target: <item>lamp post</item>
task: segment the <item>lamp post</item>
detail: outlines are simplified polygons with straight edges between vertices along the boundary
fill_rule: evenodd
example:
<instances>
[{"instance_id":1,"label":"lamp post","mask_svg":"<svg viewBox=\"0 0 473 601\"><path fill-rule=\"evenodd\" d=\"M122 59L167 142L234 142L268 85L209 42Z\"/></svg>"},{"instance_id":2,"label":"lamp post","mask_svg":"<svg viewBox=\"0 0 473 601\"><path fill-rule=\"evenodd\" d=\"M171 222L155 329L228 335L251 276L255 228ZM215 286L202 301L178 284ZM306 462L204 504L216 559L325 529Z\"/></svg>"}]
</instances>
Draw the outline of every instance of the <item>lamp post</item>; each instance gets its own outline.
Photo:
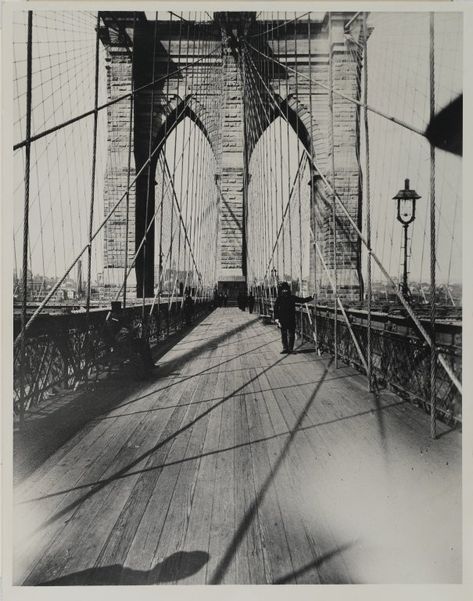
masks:
<instances>
[{"instance_id":1,"label":"lamp post","mask_svg":"<svg viewBox=\"0 0 473 601\"><path fill-rule=\"evenodd\" d=\"M417 194L415 190L411 190L409 186L409 179L405 179L404 189L402 189L392 198L397 201L397 220L403 225L404 231L404 251L403 274L403 278L401 288L401 292L406 299L410 298L410 293L408 285L408 256L407 252L408 240L408 227L415 219L416 201L422 197Z\"/></svg>"}]
</instances>

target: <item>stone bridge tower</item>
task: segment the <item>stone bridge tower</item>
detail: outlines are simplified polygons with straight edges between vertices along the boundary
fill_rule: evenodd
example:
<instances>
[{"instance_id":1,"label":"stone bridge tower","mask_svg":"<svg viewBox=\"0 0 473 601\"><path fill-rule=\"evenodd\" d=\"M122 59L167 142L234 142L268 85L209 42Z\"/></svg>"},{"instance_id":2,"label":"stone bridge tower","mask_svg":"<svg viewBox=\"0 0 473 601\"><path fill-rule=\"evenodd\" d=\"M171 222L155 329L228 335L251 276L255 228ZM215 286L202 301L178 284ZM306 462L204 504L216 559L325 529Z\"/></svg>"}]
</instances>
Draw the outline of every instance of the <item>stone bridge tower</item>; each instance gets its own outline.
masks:
<instances>
[{"instance_id":1,"label":"stone bridge tower","mask_svg":"<svg viewBox=\"0 0 473 601\"><path fill-rule=\"evenodd\" d=\"M327 86L329 82L329 57L332 62L334 88L352 98L360 98L359 82L360 57L353 50L353 41L345 35L344 26L354 13L332 12L329 40L329 14L316 13L310 24L302 19L275 30L270 42L258 43L256 13L246 12L214 13L213 20L199 27L201 55L207 54L212 44L222 48L212 56L216 77L199 77L199 68L194 66L192 92L182 76L162 77L200 58L194 42L196 24L191 21L186 23L186 35L182 36L182 22L153 22L140 12L103 12L101 38L107 50L108 64L108 93L111 100L148 83L154 79L164 78L154 89L148 88L136 95L133 110L132 148L134 157L131 176L139 172L149 155L149 130L152 123L152 148L158 146L181 120L188 116L203 130L213 150L218 168L215 179L219 192L219 285L227 287L246 286L245 215L247 208L245 167L258 140L265 131L253 131L251 137L246 136L243 116L244 72L242 66L246 39L261 52ZM282 114L296 130L307 149L313 151L317 168L331 178L331 149L336 148L334 183L336 189L355 221L361 221L361 185L358 159L359 145L359 117L357 105L335 95L333 105L333 141L329 120L329 102L327 89L297 77L294 72L274 63L270 65L256 64L266 83L261 90L262 107L253 102L249 111L265 111L273 120ZM110 161L106 176L105 195L105 210L112 206L127 187L130 104L128 100L112 104L108 110L109 146ZM355 297L360 289L360 245L341 211L337 211L337 266L341 295ZM331 196L314 168L312 179L312 218L315 231L329 270L334 268ZM156 154L151 167L144 170L130 196L130 208L134 216L135 240L130 240L127 254L131 257L145 232L154 209ZM154 296L154 233L152 227L147 237L147 252L139 254L136 266L137 295L141 296L145 282L145 296ZM111 248L124 257L125 223L123 210L109 222L106 237ZM320 287L329 289L328 279L319 268L315 271L315 254L312 249L312 278L318 277ZM123 265L113 263L106 248L105 265L110 270L123 271ZM266 119L249 114L252 123L267 123ZM205 108L198 97L208 94L210 99Z\"/></svg>"}]
</instances>

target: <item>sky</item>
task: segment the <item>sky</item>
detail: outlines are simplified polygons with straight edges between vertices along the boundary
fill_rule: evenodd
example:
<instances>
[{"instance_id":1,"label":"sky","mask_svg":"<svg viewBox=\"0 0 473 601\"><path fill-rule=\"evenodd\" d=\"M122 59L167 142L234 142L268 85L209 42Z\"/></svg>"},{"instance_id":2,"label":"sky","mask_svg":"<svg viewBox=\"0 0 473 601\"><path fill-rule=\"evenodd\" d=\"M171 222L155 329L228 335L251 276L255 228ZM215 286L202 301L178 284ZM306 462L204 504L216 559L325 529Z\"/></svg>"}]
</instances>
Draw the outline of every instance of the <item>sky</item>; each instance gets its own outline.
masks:
<instances>
[{"instance_id":1,"label":"sky","mask_svg":"<svg viewBox=\"0 0 473 601\"><path fill-rule=\"evenodd\" d=\"M86 118L32 145L32 157L30 209L30 260L34 274L60 275L87 241L91 187L92 118ZM369 113L372 225L374 250L392 276L400 274L401 225L395 221L394 194L401 188L406 177L420 195L417 218L412 228L411 277L416 280L428 280L429 268L428 210L429 206L429 147L423 138L376 115ZM95 14L64 12L34 13L33 46L33 134L92 108L95 47ZM368 46L368 103L419 128L426 127L429 115L429 49L428 14L371 13L368 23L373 27ZM438 281L461 282L462 171L460 158L437 150L436 176L438 236ZM462 90L462 16L455 13L442 13L435 17L436 82L435 91L437 109L442 108ZM25 137L26 43L26 12L17 12L14 21L14 134L17 141ZM20 269L21 255L24 188L24 150L14 154L15 199L14 226L15 264ZM103 180L107 158L106 111L101 111L99 119L94 221L96 227L103 218ZM291 134L292 159L284 155L284 174L294 174L298 140ZM100 101L106 101L105 51L100 46ZM103 236L99 235L94 245L93 274L101 271ZM278 205L289 193L285 189L275 201ZM305 197L301 195L301 205L306 212ZM307 227L302 233L307 248ZM375 268L373 279L382 279ZM308 265L307 253L304 249L304 264Z\"/></svg>"}]
</instances>

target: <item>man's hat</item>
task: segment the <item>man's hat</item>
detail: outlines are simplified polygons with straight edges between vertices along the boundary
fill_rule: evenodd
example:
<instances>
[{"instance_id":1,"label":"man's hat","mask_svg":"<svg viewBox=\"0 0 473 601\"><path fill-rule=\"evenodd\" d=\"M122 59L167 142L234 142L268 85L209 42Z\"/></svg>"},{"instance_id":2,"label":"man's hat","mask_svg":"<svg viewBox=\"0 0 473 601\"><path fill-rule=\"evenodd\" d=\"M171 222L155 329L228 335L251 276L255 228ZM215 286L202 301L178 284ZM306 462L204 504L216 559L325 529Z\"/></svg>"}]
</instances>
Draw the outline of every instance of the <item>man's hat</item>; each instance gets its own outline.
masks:
<instances>
[{"instance_id":1,"label":"man's hat","mask_svg":"<svg viewBox=\"0 0 473 601\"><path fill-rule=\"evenodd\" d=\"M281 290L290 290L290 287L288 283L286 282L282 282L280 286Z\"/></svg>"}]
</instances>

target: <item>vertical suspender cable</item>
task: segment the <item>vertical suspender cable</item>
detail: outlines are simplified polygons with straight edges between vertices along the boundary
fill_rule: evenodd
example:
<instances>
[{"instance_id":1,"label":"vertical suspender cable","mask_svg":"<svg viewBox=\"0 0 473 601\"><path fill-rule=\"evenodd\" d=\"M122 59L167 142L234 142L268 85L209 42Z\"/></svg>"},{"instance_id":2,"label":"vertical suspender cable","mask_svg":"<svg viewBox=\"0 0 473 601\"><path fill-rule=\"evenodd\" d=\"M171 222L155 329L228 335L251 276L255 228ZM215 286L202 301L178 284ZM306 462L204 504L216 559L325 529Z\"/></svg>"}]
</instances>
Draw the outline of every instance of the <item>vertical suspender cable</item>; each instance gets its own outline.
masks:
<instances>
[{"instance_id":1,"label":"vertical suspender cable","mask_svg":"<svg viewBox=\"0 0 473 601\"><path fill-rule=\"evenodd\" d=\"M435 212L436 208L435 197L435 148L432 143L430 146L430 281L430 316L431 342L430 353L430 390L431 420L430 427L432 439L436 439L436 364L437 360L436 343L436 259L436 229ZM430 51L430 119L432 120L435 114L435 21L434 12L431 12L429 17Z\"/></svg>"},{"instance_id":2,"label":"vertical suspender cable","mask_svg":"<svg viewBox=\"0 0 473 601\"><path fill-rule=\"evenodd\" d=\"M133 135L133 122L134 100L134 62L136 46L136 12L134 12L133 23L133 41L131 67L131 91L129 117L128 155L127 172L127 180L126 213L125 253L124 260L124 276L123 299L123 308L126 307L128 260L129 232L129 227L130 223L129 216L129 201L130 189L131 167L131 162Z\"/></svg>"},{"instance_id":3,"label":"vertical suspender cable","mask_svg":"<svg viewBox=\"0 0 473 601\"><path fill-rule=\"evenodd\" d=\"M19 415L20 427L22 427L24 422L25 402L26 338L25 331L27 307L28 281L28 250L29 228L29 213L30 179L31 137L32 82L32 41L33 15L32 11L28 11L27 34L27 80L26 103L26 136L25 159L25 171L24 175L25 185L24 213L23 232L23 247L22 266L23 274L21 322L22 333L21 344L20 395Z\"/></svg>"},{"instance_id":4,"label":"vertical suspender cable","mask_svg":"<svg viewBox=\"0 0 473 601\"><path fill-rule=\"evenodd\" d=\"M94 96L94 115L93 134L92 157L91 180L91 190L89 214L89 230L87 254L87 279L86 302L86 319L85 317L86 329L84 347L86 354L84 360L84 372L85 378L87 381L89 354L88 356L90 338L89 325L90 302L91 294L91 278L92 256L93 226L95 198L95 180L97 156L97 138L98 116L98 97L99 75L99 36L100 12L97 13L96 28L95 63Z\"/></svg>"},{"instance_id":5,"label":"vertical suspender cable","mask_svg":"<svg viewBox=\"0 0 473 601\"><path fill-rule=\"evenodd\" d=\"M297 180L298 207L299 229L298 235L299 239L299 295L303 296L303 292L302 285L303 287L302 261L303 257L302 246L302 216L301 187L300 182L301 184L302 171ZM295 68L296 72L295 77L295 83L296 95L298 92L298 73L297 75L298 65L297 58L298 54L297 33L297 25L295 21L294 26L294 46ZM296 124L297 146L297 150L298 164L299 162L300 135L299 126L299 119L297 114ZM302 311L301 313L301 327L302 325ZM296 18L296 13L294 13L294 14Z\"/></svg>"},{"instance_id":6,"label":"vertical suspender cable","mask_svg":"<svg viewBox=\"0 0 473 601\"><path fill-rule=\"evenodd\" d=\"M280 193L281 215L282 217L284 210L283 187L283 164L282 141L282 119L279 119L279 130L280 162ZM282 276L284 279L285 269L285 231L283 227L282 236ZM281 49L280 36L278 36L278 56L281 57ZM288 77L288 72L286 68L285 76ZM287 54L286 52L285 60L287 65ZM279 18L279 12L278 15Z\"/></svg>"},{"instance_id":7,"label":"vertical suspender cable","mask_svg":"<svg viewBox=\"0 0 473 601\"><path fill-rule=\"evenodd\" d=\"M173 257L174 239L174 210L171 204L171 237L172 243L170 249L170 256L169 260L170 270L170 276L168 290L168 296L172 306L172 300L174 296L174 291L176 286L178 273L177 272L177 268L173 278L173 259L175 263L175 258ZM172 165L172 185L174 186L175 175L176 171L177 143L177 123L174 128L173 154ZM179 21L179 31L178 54L180 57L180 50L182 31L182 18ZM171 290L171 280L173 279L173 284ZM177 105L176 110L177 112Z\"/></svg>"},{"instance_id":8,"label":"vertical suspender cable","mask_svg":"<svg viewBox=\"0 0 473 601\"><path fill-rule=\"evenodd\" d=\"M329 54L328 58L329 62L329 124L330 130L329 137L330 141L331 163L331 179L335 188L335 162L334 151L335 147L334 140L333 80L333 41L332 18L332 13L329 12L328 22L329 32ZM332 194L332 233L333 255L333 283L334 305L334 324L333 328L334 336L334 367L338 368L338 340L337 317L337 298L338 294L337 269L337 252L336 219L336 203L335 194Z\"/></svg>"},{"instance_id":9,"label":"vertical suspender cable","mask_svg":"<svg viewBox=\"0 0 473 601\"><path fill-rule=\"evenodd\" d=\"M150 159L152 155L153 127L154 98L155 96L155 84L151 87L150 106L149 127L148 140L148 156L147 179L146 194L145 217L145 226L144 224L145 234L142 252L142 267L143 271L142 276L142 324L144 325L146 318L145 314L146 294L147 257L148 222L150 189L152 164ZM155 82L156 58L157 26L158 24L158 12L155 12L154 32L153 39L152 74L152 81Z\"/></svg>"},{"instance_id":10,"label":"vertical suspender cable","mask_svg":"<svg viewBox=\"0 0 473 601\"><path fill-rule=\"evenodd\" d=\"M164 142L163 147L160 152L163 159L164 164L166 160L166 151L168 134L167 105L169 101L169 76L170 72L171 34L172 20L173 16L171 12L168 27L168 44L166 66L166 90L163 102L164 124ZM164 276L163 271L163 258L164 254L163 249L163 225L165 198L164 182L165 180L165 172L163 168L161 176L161 196L159 228L159 267L157 288L158 298L160 298L162 293ZM168 317L167 322L167 333L169 336L169 301L168 299L167 312ZM171 211L173 211L173 206L170 198Z\"/></svg>"},{"instance_id":11,"label":"vertical suspender cable","mask_svg":"<svg viewBox=\"0 0 473 601\"><path fill-rule=\"evenodd\" d=\"M249 245L249 226L250 228L248 209L249 179L249 158L248 153L249 147L248 142L249 138L248 125L248 108L246 98L246 79L245 62L242 55L240 58L240 69L243 91L242 116L243 114L243 163L244 167L243 172L243 200L244 224L245 247L246 251L245 256L245 265L247 278L254 273L250 268L250 256L253 250Z\"/></svg>"},{"instance_id":12,"label":"vertical suspender cable","mask_svg":"<svg viewBox=\"0 0 473 601\"><path fill-rule=\"evenodd\" d=\"M92 162L91 179L91 195L89 215L89 241L87 257L87 285L86 308L87 322L90 309L91 283L91 271L92 249L93 224L95 196L95 182L97 150L98 105L99 68L99 36L100 14L97 12L96 31L95 62L94 101L94 114L93 137Z\"/></svg>"},{"instance_id":13,"label":"vertical suspender cable","mask_svg":"<svg viewBox=\"0 0 473 601\"><path fill-rule=\"evenodd\" d=\"M186 163L188 155L184 150L185 148L186 120L184 118L181 130L182 134L182 160L180 168L180 185L179 183L180 203L183 210L184 210L183 202L184 198L183 194L184 172L184 167ZM179 225L178 236L178 251L179 255L178 266L178 270L182 272L181 263L181 258L184 271L187 269L185 258L185 241L181 245L182 235L182 225L180 221ZM189 57L190 21L187 21L186 40L186 51L187 61L189 61ZM189 69L186 68L184 76L184 96L186 95ZM187 283L187 270L184 278L183 296L184 296ZM181 49L179 49L179 54L181 57Z\"/></svg>"},{"instance_id":14,"label":"vertical suspender cable","mask_svg":"<svg viewBox=\"0 0 473 601\"><path fill-rule=\"evenodd\" d=\"M286 83L286 136L288 164L288 174L287 178L288 186L288 197L290 196L291 180L291 163L290 140L289 108L290 85L288 76ZM289 204L288 213L289 239L289 259L290 263L289 266L291 282L291 288L292 290L293 270L293 259L292 236L292 231L291 208ZM286 60L288 63L287 25L286 22L285 27L285 48ZM287 13L285 11L284 16L285 21L287 22Z\"/></svg>"},{"instance_id":15,"label":"vertical suspender cable","mask_svg":"<svg viewBox=\"0 0 473 601\"><path fill-rule=\"evenodd\" d=\"M311 14L309 11L308 16L308 62L310 78L309 79L309 100L310 122L310 150L311 162L309 170L310 178L310 215L313 215L312 228L315 242L317 238L316 209L315 184L314 178L315 172L312 165L314 158L314 143L313 138L314 134L313 115L312 77L311 46ZM317 286L317 253L314 251L314 299L313 308L314 312L313 317L313 332L316 352L318 352L317 312L318 293Z\"/></svg>"},{"instance_id":16,"label":"vertical suspender cable","mask_svg":"<svg viewBox=\"0 0 473 601\"><path fill-rule=\"evenodd\" d=\"M367 13L363 12L363 56L364 62L363 66L364 74L364 95L363 102L364 106L363 110L365 137L365 190L366 196L365 200L366 212L366 233L368 249L367 260L367 347L368 385L370 392L372 389L372 323L371 308L372 286L371 239L371 217L370 194L370 165L369 142L369 126L367 105L368 99L368 52L367 44L368 40L367 19Z\"/></svg>"}]
</instances>

